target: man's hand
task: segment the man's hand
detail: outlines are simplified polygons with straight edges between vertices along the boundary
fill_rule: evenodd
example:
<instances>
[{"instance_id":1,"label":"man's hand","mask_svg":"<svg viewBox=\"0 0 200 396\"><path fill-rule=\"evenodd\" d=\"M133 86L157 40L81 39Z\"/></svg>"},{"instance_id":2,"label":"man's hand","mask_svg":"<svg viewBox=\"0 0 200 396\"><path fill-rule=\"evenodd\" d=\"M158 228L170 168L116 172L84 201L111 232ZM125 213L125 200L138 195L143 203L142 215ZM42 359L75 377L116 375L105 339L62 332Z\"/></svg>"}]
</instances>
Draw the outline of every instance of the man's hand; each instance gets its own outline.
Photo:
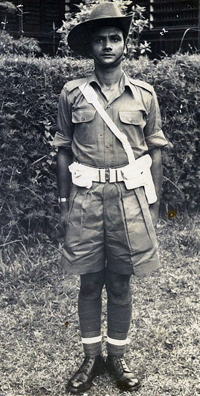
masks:
<instances>
[{"instance_id":1,"label":"man's hand","mask_svg":"<svg viewBox=\"0 0 200 396\"><path fill-rule=\"evenodd\" d=\"M159 218L159 205L156 201L156 203L150 205L149 208L153 223L154 227L156 228Z\"/></svg>"},{"instance_id":2,"label":"man's hand","mask_svg":"<svg viewBox=\"0 0 200 396\"><path fill-rule=\"evenodd\" d=\"M67 201L68 202L60 203L60 213L59 228L61 233L64 234L67 224L68 215L69 209L69 202Z\"/></svg>"}]
</instances>

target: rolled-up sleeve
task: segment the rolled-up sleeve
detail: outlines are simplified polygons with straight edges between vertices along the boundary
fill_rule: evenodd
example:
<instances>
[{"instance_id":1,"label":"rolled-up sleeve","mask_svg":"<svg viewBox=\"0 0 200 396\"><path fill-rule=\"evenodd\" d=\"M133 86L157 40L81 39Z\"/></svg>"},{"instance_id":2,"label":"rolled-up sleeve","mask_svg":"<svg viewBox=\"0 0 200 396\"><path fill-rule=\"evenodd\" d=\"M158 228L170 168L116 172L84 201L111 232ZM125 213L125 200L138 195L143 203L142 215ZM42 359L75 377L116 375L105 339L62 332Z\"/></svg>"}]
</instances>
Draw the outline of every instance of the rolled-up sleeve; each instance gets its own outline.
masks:
<instances>
[{"instance_id":1,"label":"rolled-up sleeve","mask_svg":"<svg viewBox=\"0 0 200 396\"><path fill-rule=\"evenodd\" d=\"M147 116L147 121L144 132L145 134L145 138L148 148L150 149L158 147L162 148L163 147L167 146L169 143L167 139L166 139L162 130L162 125L160 111L158 102L156 94L154 90L153 91L152 98L149 112Z\"/></svg>"},{"instance_id":2,"label":"rolled-up sleeve","mask_svg":"<svg viewBox=\"0 0 200 396\"><path fill-rule=\"evenodd\" d=\"M59 147L63 147L69 150L71 150L71 146L73 135L73 124L71 120L71 106L68 100L67 93L64 87L60 95L58 108L57 127L57 131L54 138L53 143L54 146Z\"/></svg>"}]
</instances>

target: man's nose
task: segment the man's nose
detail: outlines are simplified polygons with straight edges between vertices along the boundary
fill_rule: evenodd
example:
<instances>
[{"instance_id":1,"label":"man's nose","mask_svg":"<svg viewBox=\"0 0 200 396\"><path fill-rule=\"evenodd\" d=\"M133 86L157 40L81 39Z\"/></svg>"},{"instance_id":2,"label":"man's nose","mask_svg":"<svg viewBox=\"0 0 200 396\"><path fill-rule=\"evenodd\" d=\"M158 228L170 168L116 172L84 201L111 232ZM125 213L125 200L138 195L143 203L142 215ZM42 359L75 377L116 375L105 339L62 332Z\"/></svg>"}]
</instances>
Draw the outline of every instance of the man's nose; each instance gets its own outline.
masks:
<instances>
[{"instance_id":1,"label":"man's nose","mask_svg":"<svg viewBox=\"0 0 200 396\"><path fill-rule=\"evenodd\" d=\"M109 38L106 38L104 44L104 49L107 50L112 50L111 40L110 42Z\"/></svg>"}]
</instances>

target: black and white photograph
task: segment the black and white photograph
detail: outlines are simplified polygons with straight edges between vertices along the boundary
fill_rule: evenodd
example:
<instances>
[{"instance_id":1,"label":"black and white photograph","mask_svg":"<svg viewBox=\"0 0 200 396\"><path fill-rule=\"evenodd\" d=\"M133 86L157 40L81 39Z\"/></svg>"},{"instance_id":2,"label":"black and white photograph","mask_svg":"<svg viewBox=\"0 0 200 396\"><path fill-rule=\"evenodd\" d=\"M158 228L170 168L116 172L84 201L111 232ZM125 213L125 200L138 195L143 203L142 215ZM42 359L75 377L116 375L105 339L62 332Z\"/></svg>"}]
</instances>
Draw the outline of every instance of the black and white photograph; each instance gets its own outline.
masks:
<instances>
[{"instance_id":1,"label":"black and white photograph","mask_svg":"<svg viewBox=\"0 0 200 396\"><path fill-rule=\"evenodd\" d=\"M7 0L0 0L0 299L0 396L118 396L122 395L153 396L200 396L200 0Z\"/></svg>"}]
</instances>

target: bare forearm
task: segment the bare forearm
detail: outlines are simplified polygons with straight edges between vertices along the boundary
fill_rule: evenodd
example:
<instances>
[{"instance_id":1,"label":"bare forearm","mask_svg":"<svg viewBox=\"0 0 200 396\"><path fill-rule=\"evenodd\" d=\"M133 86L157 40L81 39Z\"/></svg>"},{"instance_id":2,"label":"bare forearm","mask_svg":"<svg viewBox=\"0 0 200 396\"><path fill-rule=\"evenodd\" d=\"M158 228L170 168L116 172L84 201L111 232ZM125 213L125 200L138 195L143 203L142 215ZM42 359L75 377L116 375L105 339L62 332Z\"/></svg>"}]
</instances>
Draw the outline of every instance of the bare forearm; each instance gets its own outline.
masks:
<instances>
[{"instance_id":1,"label":"bare forearm","mask_svg":"<svg viewBox=\"0 0 200 396\"><path fill-rule=\"evenodd\" d=\"M72 157L70 153L66 150L64 148L60 148L58 149L57 160L57 178L58 186L59 196L63 198L68 198L70 194L71 176L71 175L68 168L69 166L72 162Z\"/></svg>"},{"instance_id":2,"label":"bare forearm","mask_svg":"<svg viewBox=\"0 0 200 396\"><path fill-rule=\"evenodd\" d=\"M152 164L151 169L152 177L154 182L157 198L157 205L161 204L160 203L161 191L162 187L163 173L162 163L161 150L158 148L151 150L150 155L152 159Z\"/></svg>"},{"instance_id":3,"label":"bare forearm","mask_svg":"<svg viewBox=\"0 0 200 396\"><path fill-rule=\"evenodd\" d=\"M155 150L151 150L150 154L152 159L152 163L151 170L152 176L154 183L157 197L157 201L154 204L150 205L150 211L152 218L153 223L156 228L159 218L159 213L160 201L162 184L163 174L162 164L161 151L160 149L153 149Z\"/></svg>"}]
</instances>

